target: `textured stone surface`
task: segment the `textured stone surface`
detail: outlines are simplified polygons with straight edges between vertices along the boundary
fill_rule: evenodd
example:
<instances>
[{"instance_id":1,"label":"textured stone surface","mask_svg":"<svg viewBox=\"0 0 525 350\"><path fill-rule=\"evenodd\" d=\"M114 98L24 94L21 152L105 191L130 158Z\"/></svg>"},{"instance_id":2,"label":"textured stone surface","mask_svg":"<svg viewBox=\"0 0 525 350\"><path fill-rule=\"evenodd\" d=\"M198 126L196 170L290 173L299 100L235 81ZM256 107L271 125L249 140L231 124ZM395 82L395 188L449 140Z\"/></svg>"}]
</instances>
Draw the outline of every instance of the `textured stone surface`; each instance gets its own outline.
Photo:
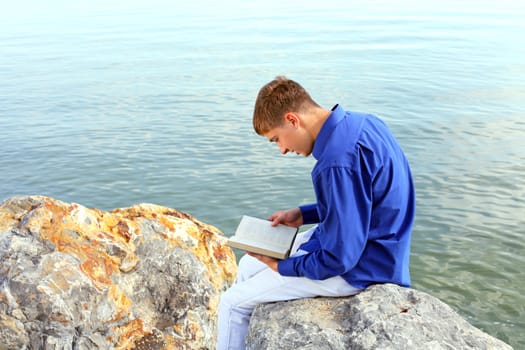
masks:
<instances>
[{"instance_id":1,"label":"textured stone surface","mask_svg":"<svg viewBox=\"0 0 525 350\"><path fill-rule=\"evenodd\" d=\"M251 350L291 350L386 349L445 349L449 350L464 349L512 349L510 346L472 326L447 305L426 293L389 284L372 286L356 296L345 298L317 298L267 304L258 306L253 314L247 339L247 348Z\"/></svg>"},{"instance_id":2,"label":"textured stone surface","mask_svg":"<svg viewBox=\"0 0 525 350\"><path fill-rule=\"evenodd\" d=\"M220 293L230 285L236 274L235 256L225 244L225 237L215 228L199 221L189 215L173 209L147 204L106 212L39 196L27 197L14 197L3 202L0 208L0 349L215 349L216 313Z\"/></svg>"}]
</instances>

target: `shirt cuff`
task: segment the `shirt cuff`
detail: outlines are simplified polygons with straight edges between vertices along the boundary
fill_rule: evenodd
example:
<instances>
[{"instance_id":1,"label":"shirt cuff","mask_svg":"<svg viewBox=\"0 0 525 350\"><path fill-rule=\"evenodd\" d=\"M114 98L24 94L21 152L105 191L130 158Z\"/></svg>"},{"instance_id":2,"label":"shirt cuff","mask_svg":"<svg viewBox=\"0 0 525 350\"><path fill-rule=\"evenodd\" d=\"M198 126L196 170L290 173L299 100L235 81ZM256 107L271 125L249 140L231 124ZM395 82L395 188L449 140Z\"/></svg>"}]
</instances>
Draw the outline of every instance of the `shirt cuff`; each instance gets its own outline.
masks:
<instances>
[{"instance_id":1,"label":"shirt cuff","mask_svg":"<svg viewBox=\"0 0 525 350\"><path fill-rule=\"evenodd\" d=\"M319 218L317 208L317 203L313 203L311 204L305 205L298 207L301 211L303 218L303 224L314 224L319 222Z\"/></svg>"},{"instance_id":2,"label":"shirt cuff","mask_svg":"<svg viewBox=\"0 0 525 350\"><path fill-rule=\"evenodd\" d=\"M277 267L279 274L283 276L298 277L297 273L295 272L294 265L294 258L286 258L288 259L281 260L278 262Z\"/></svg>"}]
</instances>

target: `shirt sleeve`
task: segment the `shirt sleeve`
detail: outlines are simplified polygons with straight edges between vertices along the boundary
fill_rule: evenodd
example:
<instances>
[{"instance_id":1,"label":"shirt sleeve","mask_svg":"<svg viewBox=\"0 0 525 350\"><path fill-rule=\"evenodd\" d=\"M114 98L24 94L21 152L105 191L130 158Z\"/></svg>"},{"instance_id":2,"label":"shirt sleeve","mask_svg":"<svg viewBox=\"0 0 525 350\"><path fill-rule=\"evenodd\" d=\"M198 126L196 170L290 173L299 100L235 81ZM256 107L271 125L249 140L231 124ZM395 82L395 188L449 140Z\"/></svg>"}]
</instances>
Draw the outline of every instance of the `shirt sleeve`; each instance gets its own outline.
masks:
<instances>
[{"instance_id":1,"label":"shirt sleeve","mask_svg":"<svg viewBox=\"0 0 525 350\"><path fill-rule=\"evenodd\" d=\"M303 224L314 224L319 222L319 217L317 207L317 203L314 203L298 207L301 211L303 219Z\"/></svg>"},{"instance_id":2,"label":"shirt sleeve","mask_svg":"<svg viewBox=\"0 0 525 350\"><path fill-rule=\"evenodd\" d=\"M319 173L316 181L322 190L322 196L318 196L317 206L324 215L318 226L318 237L320 249L301 256L288 258L279 262L278 267L279 273L286 276L302 276L312 279L320 280L343 274L353 268L358 262L367 243L369 226L372 208L371 187L367 176L362 176L359 170L341 166L327 168Z\"/></svg>"}]
</instances>

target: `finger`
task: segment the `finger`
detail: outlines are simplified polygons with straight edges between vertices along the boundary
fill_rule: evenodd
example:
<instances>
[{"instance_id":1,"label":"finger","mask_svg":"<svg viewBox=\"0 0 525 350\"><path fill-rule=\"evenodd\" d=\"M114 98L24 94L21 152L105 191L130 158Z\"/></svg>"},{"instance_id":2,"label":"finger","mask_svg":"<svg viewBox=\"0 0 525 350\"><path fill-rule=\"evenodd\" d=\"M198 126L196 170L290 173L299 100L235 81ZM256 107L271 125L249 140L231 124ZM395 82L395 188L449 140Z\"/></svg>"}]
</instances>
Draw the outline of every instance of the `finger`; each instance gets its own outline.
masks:
<instances>
[{"instance_id":1,"label":"finger","mask_svg":"<svg viewBox=\"0 0 525 350\"><path fill-rule=\"evenodd\" d=\"M275 213L271 215L268 219L270 221L272 221L272 226L276 226L275 225L276 220L278 222L280 218L280 212L275 212Z\"/></svg>"}]
</instances>

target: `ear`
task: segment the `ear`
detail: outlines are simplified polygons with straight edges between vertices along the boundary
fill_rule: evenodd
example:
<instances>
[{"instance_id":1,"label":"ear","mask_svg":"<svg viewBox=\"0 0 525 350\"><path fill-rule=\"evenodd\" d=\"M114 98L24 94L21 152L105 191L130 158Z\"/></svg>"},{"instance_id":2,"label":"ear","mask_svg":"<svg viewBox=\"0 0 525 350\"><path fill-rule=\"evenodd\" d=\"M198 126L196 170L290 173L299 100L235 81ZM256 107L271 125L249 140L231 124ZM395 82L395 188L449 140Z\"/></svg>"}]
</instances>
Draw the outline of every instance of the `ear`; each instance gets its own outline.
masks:
<instances>
[{"instance_id":1,"label":"ear","mask_svg":"<svg viewBox=\"0 0 525 350\"><path fill-rule=\"evenodd\" d=\"M285 120L286 122L290 122L295 128L299 127L301 122L300 117L296 114L292 112L287 112L285 115Z\"/></svg>"}]
</instances>

